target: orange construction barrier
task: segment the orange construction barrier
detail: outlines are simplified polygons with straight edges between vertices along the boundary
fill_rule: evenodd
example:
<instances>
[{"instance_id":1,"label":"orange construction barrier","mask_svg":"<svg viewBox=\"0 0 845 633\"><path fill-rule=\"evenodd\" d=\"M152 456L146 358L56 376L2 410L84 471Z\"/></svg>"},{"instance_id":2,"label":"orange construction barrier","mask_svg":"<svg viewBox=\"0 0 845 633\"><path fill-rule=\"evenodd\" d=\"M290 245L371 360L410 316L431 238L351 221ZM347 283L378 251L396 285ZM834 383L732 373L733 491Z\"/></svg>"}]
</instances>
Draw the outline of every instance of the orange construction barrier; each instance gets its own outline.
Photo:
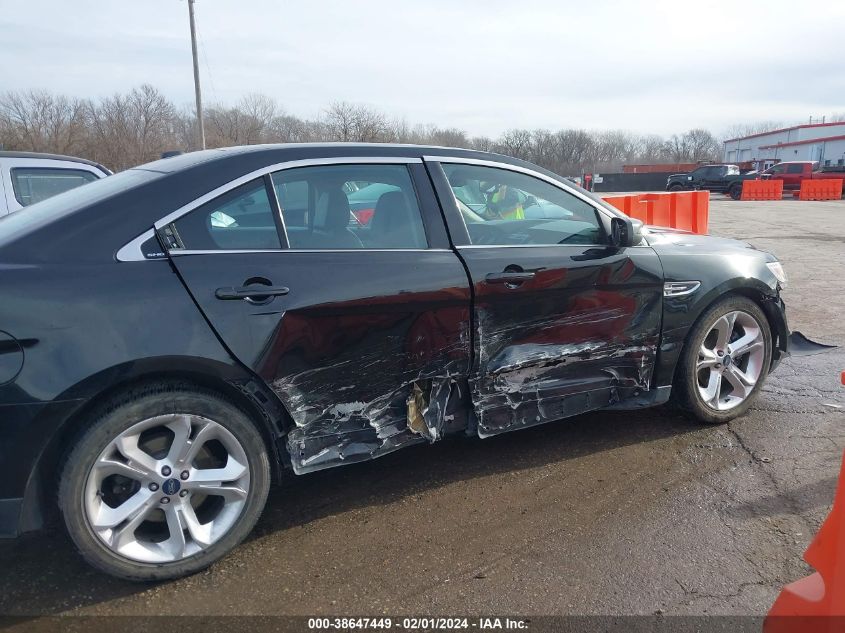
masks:
<instances>
[{"instance_id":1,"label":"orange construction barrier","mask_svg":"<svg viewBox=\"0 0 845 633\"><path fill-rule=\"evenodd\" d=\"M840 474L837 494L830 514L804 555L804 560L817 570L815 574L786 586L773 605L764 623L764 633L826 633L845 630L845 466Z\"/></svg>"},{"instance_id":2,"label":"orange construction barrier","mask_svg":"<svg viewBox=\"0 0 845 633\"><path fill-rule=\"evenodd\" d=\"M687 191L683 192L634 194L619 196L608 196L603 199L630 217L638 219L649 225L661 226L680 229L700 234L706 234L708 230L709 204L709 191Z\"/></svg>"},{"instance_id":3,"label":"orange construction barrier","mask_svg":"<svg viewBox=\"0 0 845 633\"><path fill-rule=\"evenodd\" d=\"M758 200L781 200L783 195L783 180L744 180L742 186L741 201Z\"/></svg>"},{"instance_id":4,"label":"orange construction barrier","mask_svg":"<svg viewBox=\"0 0 845 633\"><path fill-rule=\"evenodd\" d=\"M801 185L798 196L800 200L838 200L842 197L843 179L820 179L816 180L808 179L801 180Z\"/></svg>"}]
</instances>

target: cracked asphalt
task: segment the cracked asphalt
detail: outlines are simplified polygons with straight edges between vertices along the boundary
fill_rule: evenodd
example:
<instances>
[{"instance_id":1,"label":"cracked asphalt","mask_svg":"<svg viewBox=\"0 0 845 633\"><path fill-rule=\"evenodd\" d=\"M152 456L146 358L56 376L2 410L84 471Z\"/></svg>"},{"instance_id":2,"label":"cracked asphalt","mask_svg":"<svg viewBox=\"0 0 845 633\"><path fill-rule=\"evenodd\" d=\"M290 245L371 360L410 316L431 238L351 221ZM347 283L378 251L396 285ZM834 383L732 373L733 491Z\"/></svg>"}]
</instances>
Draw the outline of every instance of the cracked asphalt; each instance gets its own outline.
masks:
<instances>
[{"instance_id":1,"label":"cracked asphalt","mask_svg":"<svg viewBox=\"0 0 845 633\"><path fill-rule=\"evenodd\" d=\"M725 427L699 427L667 409L630 413L597 413L484 441L463 439L407 449L372 462L296 478L271 493L268 507L250 539L226 559L194 577L155 585L132 584L108 578L85 566L57 527L0 544L0 614L108 614L485 615L496 614L765 614L782 586L811 572L800 557L831 507L845 441L845 389L839 383L845 352L836 350L825 354L786 360L772 376L749 414ZM736 202L715 195L711 204L711 233L745 239L781 258L790 279L785 293L791 327L820 342L845 344L845 202Z\"/></svg>"}]
</instances>

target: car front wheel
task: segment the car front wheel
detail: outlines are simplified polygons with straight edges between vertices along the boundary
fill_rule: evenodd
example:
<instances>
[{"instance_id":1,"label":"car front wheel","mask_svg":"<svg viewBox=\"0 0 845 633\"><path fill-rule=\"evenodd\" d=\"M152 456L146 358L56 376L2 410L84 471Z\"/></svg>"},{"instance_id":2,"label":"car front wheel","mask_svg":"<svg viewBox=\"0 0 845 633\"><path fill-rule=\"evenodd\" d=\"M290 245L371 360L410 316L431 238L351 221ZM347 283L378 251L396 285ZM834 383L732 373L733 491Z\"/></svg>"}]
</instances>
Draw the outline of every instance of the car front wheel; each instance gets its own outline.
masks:
<instances>
[{"instance_id":1,"label":"car front wheel","mask_svg":"<svg viewBox=\"0 0 845 633\"><path fill-rule=\"evenodd\" d=\"M764 383L771 363L772 338L767 318L757 304L744 297L731 297L718 302L703 314L689 333L677 374L675 387L679 405L701 422L711 424L724 423L743 414L749 407Z\"/></svg>"},{"instance_id":2,"label":"car front wheel","mask_svg":"<svg viewBox=\"0 0 845 633\"><path fill-rule=\"evenodd\" d=\"M112 575L132 580L162 580L191 574L215 562L247 536L263 509L270 483L269 459L263 438L248 416L231 402L213 392L181 386L153 385L128 393L105 406L66 456L59 487L59 503L67 530L81 554L92 565Z\"/></svg>"}]
</instances>

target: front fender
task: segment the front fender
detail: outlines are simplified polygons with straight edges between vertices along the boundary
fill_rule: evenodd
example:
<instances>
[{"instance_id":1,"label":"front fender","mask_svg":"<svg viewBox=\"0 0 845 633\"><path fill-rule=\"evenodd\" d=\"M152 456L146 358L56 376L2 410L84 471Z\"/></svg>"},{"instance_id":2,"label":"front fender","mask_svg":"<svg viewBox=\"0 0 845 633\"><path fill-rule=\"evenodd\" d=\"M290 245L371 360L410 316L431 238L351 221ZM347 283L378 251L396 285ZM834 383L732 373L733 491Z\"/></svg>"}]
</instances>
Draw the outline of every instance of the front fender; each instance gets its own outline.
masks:
<instances>
[{"instance_id":1,"label":"front fender","mask_svg":"<svg viewBox=\"0 0 845 633\"><path fill-rule=\"evenodd\" d=\"M756 278L742 277L734 277L709 288L702 287L696 292L687 296L664 298L663 328L656 369L654 384L659 387L672 385L676 366L689 332L704 312L717 301L726 296L733 294L746 296L760 306L769 321L773 336L773 367L780 361L785 353L789 334L784 306L777 289Z\"/></svg>"}]
</instances>

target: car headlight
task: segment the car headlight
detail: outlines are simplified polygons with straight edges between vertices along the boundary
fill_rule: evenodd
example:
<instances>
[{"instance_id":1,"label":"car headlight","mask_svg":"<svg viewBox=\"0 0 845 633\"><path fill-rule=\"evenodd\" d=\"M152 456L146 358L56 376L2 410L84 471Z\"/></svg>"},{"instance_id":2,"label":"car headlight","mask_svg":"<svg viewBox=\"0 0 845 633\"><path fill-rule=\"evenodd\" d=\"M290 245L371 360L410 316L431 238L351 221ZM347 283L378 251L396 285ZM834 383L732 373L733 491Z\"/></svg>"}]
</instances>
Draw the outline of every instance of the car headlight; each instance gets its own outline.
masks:
<instances>
[{"instance_id":1,"label":"car headlight","mask_svg":"<svg viewBox=\"0 0 845 633\"><path fill-rule=\"evenodd\" d=\"M784 287L787 283L787 276L780 262L776 261L765 264L779 282Z\"/></svg>"}]
</instances>

